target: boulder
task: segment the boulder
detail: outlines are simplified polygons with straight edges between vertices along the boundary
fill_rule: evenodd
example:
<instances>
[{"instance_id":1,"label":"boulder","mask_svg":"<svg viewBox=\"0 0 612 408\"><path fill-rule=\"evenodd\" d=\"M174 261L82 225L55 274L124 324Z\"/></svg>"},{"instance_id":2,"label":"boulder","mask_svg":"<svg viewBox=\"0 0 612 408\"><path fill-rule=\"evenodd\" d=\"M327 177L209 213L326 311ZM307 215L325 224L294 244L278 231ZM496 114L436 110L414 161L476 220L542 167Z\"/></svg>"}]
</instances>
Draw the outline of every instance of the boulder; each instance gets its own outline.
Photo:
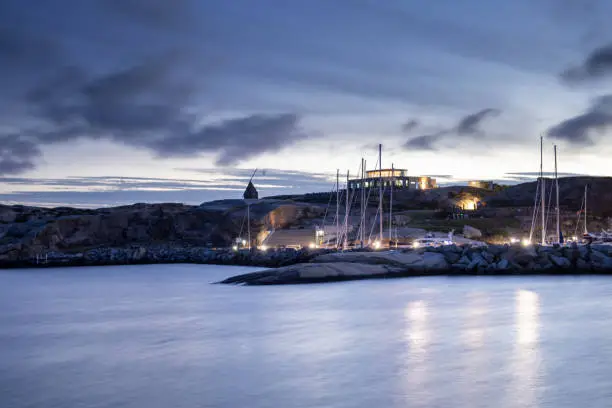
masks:
<instances>
[{"instance_id":1,"label":"boulder","mask_svg":"<svg viewBox=\"0 0 612 408\"><path fill-rule=\"evenodd\" d=\"M592 261L592 266L599 270L604 269L612 269L612 258L598 251L593 249L590 256Z\"/></svg>"},{"instance_id":2,"label":"boulder","mask_svg":"<svg viewBox=\"0 0 612 408\"><path fill-rule=\"evenodd\" d=\"M476 259L475 259L468 264L466 268L467 270L472 271L478 270L482 270L488 267L490 265L481 257Z\"/></svg>"},{"instance_id":3,"label":"boulder","mask_svg":"<svg viewBox=\"0 0 612 408\"><path fill-rule=\"evenodd\" d=\"M538 256L535 248L530 246L530 247L521 248L515 247L511 247L506 253L502 254L502 259L505 259L512 263L514 263L524 267L529 265L530 263L534 263Z\"/></svg>"},{"instance_id":4,"label":"boulder","mask_svg":"<svg viewBox=\"0 0 612 408\"><path fill-rule=\"evenodd\" d=\"M443 254L446 260L449 264L453 264L456 263L462 258L461 253L459 253L452 251L444 251Z\"/></svg>"},{"instance_id":5,"label":"boulder","mask_svg":"<svg viewBox=\"0 0 612 408\"><path fill-rule=\"evenodd\" d=\"M467 255L462 256L456 263L459 264L466 266L471 262Z\"/></svg>"},{"instance_id":6,"label":"boulder","mask_svg":"<svg viewBox=\"0 0 612 408\"><path fill-rule=\"evenodd\" d=\"M486 250L495 257L499 257L500 256L508 250L508 246L504 245L489 245Z\"/></svg>"},{"instance_id":7,"label":"boulder","mask_svg":"<svg viewBox=\"0 0 612 408\"><path fill-rule=\"evenodd\" d=\"M496 268L499 270L507 270L510 268L510 264L508 260L507 259L503 259L498 262L497 261Z\"/></svg>"},{"instance_id":8,"label":"boulder","mask_svg":"<svg viewBox=\"0 0 612 408\"><path fill-rule=\"evenodd\" d=\"M446 269L449 265L445 258L443 254L440 253L426 252L422 259L422 264L426 270L442 270Z\"/></svg>"},{"instance_id":9,"label":"boulder","mask_svg":"<svg viewBox=\"0 0 612 408\"><path fill-rule=\"evenodd\" d=\"M481 253L482 258L490 264L493 263L495 258L494 255L486 250Z\"/></svg>"},{"instance_id":10,"label":"boulder","mask_svg":"<svg viewBox=\"0 0 612 408\"><path fill-rule=\"evenodd\" d=\"M577 270L580 271L586 272L591 270L591 266L590 263L581 258L577 260L576 267Z\"/></svg>"},{"instance_id":11,"label":"boulder","mask_svg":"<svg viewBox=\"0 0 612 408\"><path fill-rule=\"evenodd\" d=\"M465 238L472 239L482 238L482 233L479 229L472 227L466 224L463 228L463 234Z\"/></svg>"},{"instance_id":12,"label":"boulder","mask_svg":"<svg viewBox=\"0 0 612 408\"><path fill-rule=\"evenodd\" d=\"M567 269L571 267L571 263L570 260L564 257L554 255L550 255L550 260L554 266L555 266L562 269Z\"/></svg>"}]
</instances>

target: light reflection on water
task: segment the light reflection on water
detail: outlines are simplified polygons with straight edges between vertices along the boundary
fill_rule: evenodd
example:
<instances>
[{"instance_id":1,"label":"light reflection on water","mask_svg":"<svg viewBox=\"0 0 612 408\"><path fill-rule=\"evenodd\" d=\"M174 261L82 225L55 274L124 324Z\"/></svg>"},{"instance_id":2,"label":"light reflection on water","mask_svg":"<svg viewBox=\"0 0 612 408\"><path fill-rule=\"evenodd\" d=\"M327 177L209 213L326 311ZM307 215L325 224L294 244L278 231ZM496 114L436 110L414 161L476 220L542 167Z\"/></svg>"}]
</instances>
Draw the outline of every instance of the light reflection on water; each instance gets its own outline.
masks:
<instances>
[{"instance_id":1,"label":"light reflection on water","mask_svg":"<svg viewBox=\"0 0 612 408\"><path fill-rule=\"evenodd\" d=\"M253 288L212 285L208 283L245 270L207 266L171 265L0 272L0 407L123 407L130 408L201 407L462 407L537 408L610 407L612 368L612 281L605 277L477 278L456 279L438 278L382 280L328 284Z\"/></svg>"}]
</instances>

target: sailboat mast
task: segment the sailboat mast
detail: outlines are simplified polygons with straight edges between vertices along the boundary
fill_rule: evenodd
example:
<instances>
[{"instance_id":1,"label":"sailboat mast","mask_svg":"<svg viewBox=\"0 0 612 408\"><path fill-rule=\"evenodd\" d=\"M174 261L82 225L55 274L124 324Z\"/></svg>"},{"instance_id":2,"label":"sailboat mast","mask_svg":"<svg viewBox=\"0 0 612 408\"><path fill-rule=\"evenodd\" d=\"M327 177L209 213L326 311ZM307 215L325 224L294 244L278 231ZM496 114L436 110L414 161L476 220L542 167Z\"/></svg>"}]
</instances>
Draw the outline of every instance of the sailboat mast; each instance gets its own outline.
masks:
<instances>
[{"instance_id":1,"label":"sailboat mast","mask_svg":"<svg viewBox=\"0 0 612 408\"><path fill-rule=\"evenodd\" d=\"M364 245L364 238L365 218L364 214L365 210L365 189L364 185L365 173L365 160L363 157L361 160L361 170L360 195L361 193L360 200L360 245L362 249Z\"/></svg>"},{"instance_id":2,"label":"sailboat mast","mask_svg":"<svg viewBox=\"0 0 612 408\"><path fill-rule=\"evenodd\" d=\"M555 179L556 201L556 229L557 243L561 243L560 219L559 196L558 172L557 171L557 147L558 146L554 145L555 173Z\"/></svg>"},{"instance_id":3,"label":"sailboat mast","mask_svg":"<svg viewBox=\"0 0 612 408\"><path fill-rule=\"evenodd\" d=\"M545 202L545 182L543 174L543 136L541 136L541 156L540 169L541 191L541 245L545 245L546 234L545 215L545 209L546 211Z\"/></svg>"},{"instance_id":4,"label":"sailboat mast","mask_svg":"<svg viewBox=\"0 0 612 408\"><path fill-rule=\"evenodd\" d=\"M336 246L338 249L339 245L339 239L340 233L339 235L340 230L339 229L339 210L340 200L339 179L339 169L337 169L336 186L336 229L335 233L336 239Z\"/></svg>"},{"instance_id":5,"label":"sailboat mast","mask_svg":"<svg viewBox=\"0 0 612 408\"><path fill-rule=\"evenodd\" d=\"M349 230L348 226L349 214L350 209L349 206L349 172L347 169L346 188L346 196L345 200L346 204L345 210L344 231L344 240L343 249L347 249L348 247L348 232Z\"/></svg>"},{"instance_id":6,"label":"sailboat mast","mask_svg":"<svg viewBox=\"0 0 612 408\"><path fill-rule=\"evenodd\" d=\"M383 197L382 174L382 144L379 144L379 210L378 208L379 215L379 242L382 246L383 232L383 212L382 214L383 206Z\"/></svg>"},{"instance_id":7,"label":"sailboat mast","mask_svg":"<svg viewBox=\"0 0 612 408\"><path fill-rule=\"evenodd\" d=\"M247 204L247 218L248 236L248 248L250 251L251 247L251 234L250 215L250 204Z\"/></svg>"},{"instance_id":8,"label":"sailboat mast","mask_svg":"<svg viewBox=\"0 0 612 408\"><path fill-rule=\"evenodd\" d=\"M393 200L393 195L394 173L394 165L392 162L392 166L391 168L392 170L390 194L389 216L389 247L391 247L392 235L392 222Z\"/></svg>"},{"instance_id":9,"label":"sailboat mast","mask_svg":"<svg viewBox=\"0 0 612 408\"><path fill-rule=\"evenodd\" d=\"M586 234L588 233L587 222L587 191L588 185L585 184L584 204L584 210L585 214L584 219L584 233Z\"/></svg>"}]
</instances>

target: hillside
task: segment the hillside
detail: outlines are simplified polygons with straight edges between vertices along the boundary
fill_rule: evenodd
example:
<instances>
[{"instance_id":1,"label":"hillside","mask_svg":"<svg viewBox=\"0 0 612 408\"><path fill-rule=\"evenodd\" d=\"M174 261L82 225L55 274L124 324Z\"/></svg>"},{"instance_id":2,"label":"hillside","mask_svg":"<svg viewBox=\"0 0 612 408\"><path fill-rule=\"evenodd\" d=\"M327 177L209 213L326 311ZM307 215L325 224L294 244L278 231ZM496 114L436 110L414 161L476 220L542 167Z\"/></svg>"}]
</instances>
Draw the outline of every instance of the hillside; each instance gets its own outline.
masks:
<instances>
[{"instance_id":1,"label":"hillside","mask_svg":"<svg viewBox=\"0 0 612 408\"><path fill-rule=\"evenodd\" d=\"M157 204L141 204L93 210L85 210L69 208L47 208L0 205L0 261L29 258L52 251L74 253L96 248L162 245L184 247L228 247L241 232L246 235L247 203L243 200L222 200L195 206L169 203ZM279 200L261 200L250 204L249 215L253 240L268 227L283 228L303 218L320 216L322 210L316 206Z\"/></svg>"},{"instance_id":2,"label":"hillside","mask_svg":"<svg viewBox=\"0 0 612 408\"><path fill-rule=\"evenodd\" d=\"M584 191L585 185L588 185L588 210L590 215L601 217L608 217L612 216L612 177L565 177L559 179L559 187L560 207L568 211L578 211L581 207L584 196ZM483 199L489 207L533 207L537 182L531 182L508 187L502 191L489 196ZM554 200L554 190L551 194L551 189L554 185L554 180L550 179L546 179L547 192L546 199L550 198Z\"/></svg>"}]
</instances>

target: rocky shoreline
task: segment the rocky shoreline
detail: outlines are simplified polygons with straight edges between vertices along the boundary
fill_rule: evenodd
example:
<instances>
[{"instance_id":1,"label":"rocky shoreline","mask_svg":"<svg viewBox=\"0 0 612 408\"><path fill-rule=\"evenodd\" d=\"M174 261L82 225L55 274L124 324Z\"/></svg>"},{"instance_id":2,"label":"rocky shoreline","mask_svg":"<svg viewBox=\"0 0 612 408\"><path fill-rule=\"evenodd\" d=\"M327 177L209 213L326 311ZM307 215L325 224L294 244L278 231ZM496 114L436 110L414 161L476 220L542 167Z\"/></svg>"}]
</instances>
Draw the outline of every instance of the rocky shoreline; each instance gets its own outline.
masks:
<instances>
[{"instance_id":1,"label":"rocky shoreline","mask_svg":"<svg viewBox=\"0 0 612 408\"><path fill-rule=\"evenodd\" d=\"M0 261L0 269L19 268L43 268L48 267L93 266L143 264L162 264L181 263L265 267L271 268L307 262L319 255L328 253L328 250L289 250L251 251L234 251L230 249L212 249L204 247L177 247L162 245L157 246L133 246L122 248L97 248L75 253L66 253L55 251L46 252L44 256L24 258L16 255L20 252L20 247L0 248L0 253L4 255ZM15 252L15 256L10 256L11 252Z\"/></svg>"},{"instance_id":2,"label":"rocky shoreline","mask_svg":"<svg viewBox=\"0 0 612 408\"><path fill-rule=\"evenodd\" d=\"M319 255L312 258L309 263L302 263L264 271L231 277L221 282L225 284L258 285L313 283L348 280L442 275L449 276L484 275L496 276L501 275L572 274L612 274L612 246L604 245L575 245L566 247L510 246L462 247L453 245L436 248L425 248L417 250L366 252L339 252Z\"/></svg>"},{"instance_id":3,"label":"rocky shoreline","mask_svg":"<svg viewBox=\"0 0 612 408\"><path fill-rule=\"evenodd\" d=\"M442 275L451 276L482 275L587 274L612 274L612 245L576 245L564 247L557 247L494 245L476 247L455 245L433 248L407 249L388 251L359 250L340 252L325 249L309 250L234 251L230 249L213 249L201 247L177 247L165 245L140 245L121 248L97 248L75 253L47 252L45 258L25 258L16 256L11 259L10 252L19 253L18 247L0 249L5 256L0 262L0 268L20 268L182 263L262 267L271 268L264 271L231 277L221 282L227 284L256 285L310 283L365 279Z\"/></svg>"}]
</instances>

